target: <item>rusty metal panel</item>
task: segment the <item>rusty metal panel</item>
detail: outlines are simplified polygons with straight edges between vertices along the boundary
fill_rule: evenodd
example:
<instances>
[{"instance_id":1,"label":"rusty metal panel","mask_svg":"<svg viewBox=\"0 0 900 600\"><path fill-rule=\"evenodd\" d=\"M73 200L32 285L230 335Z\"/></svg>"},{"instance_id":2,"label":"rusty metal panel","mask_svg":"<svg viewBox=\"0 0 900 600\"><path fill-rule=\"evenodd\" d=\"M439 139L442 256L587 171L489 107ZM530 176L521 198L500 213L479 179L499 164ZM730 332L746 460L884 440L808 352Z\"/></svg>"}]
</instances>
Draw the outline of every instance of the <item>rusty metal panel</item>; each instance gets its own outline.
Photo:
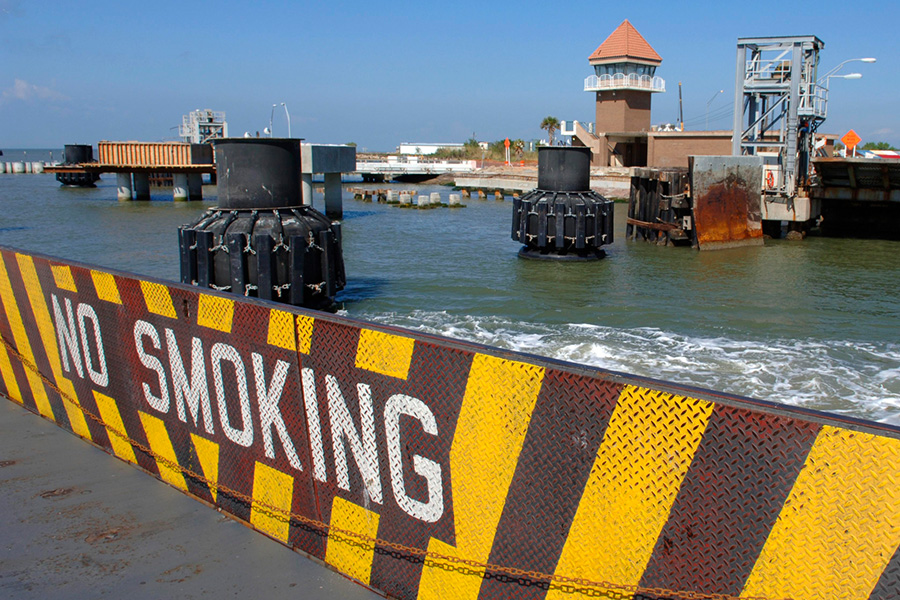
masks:
<instances>
[{"instance_id":1,"label":"rusty metal panel","mask_svg":"<svg viewBox=\"0 0 900 600\"><path fill-rule=\"evenodd\" d=\"M179 167L193 164L191 159L192 157L191 144L179 142L148 143L144 142L118 142L102 141L98 143L99 164L141 167Z\"/></svg>"},{"instance_id":2,"label":"rusty metal panel","mask_svg":"<svg viewBox=\"0 0 900 600\"><path fill-rule=\"evenodd\" d=\"M900 585L900 429L633 377L310 311L0 248L0 393L164 481L374 589L402 599L595 597L659 599L738 598L885 598Z\"/></svg>"},{"instance_id":3,"label":"rusty metal panel","mask_svg":"<svg viewBox=\"0 0 900 600\"><path fill-rule=\"evenodd\" d=\"M763 244L761 209L762 181L762 158L753 156L691 156L690 161L694 224L700 250L720 249Z\"/></svg>"}]
</instances>

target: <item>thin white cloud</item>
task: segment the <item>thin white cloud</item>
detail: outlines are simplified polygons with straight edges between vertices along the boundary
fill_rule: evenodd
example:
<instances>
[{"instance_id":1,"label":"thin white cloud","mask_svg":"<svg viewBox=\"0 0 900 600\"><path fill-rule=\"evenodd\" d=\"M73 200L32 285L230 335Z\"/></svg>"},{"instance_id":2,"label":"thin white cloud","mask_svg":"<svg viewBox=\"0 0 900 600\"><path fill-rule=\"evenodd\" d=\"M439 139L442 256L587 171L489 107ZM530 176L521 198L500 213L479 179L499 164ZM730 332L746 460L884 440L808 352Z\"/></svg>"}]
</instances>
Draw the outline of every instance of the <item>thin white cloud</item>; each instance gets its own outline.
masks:
<instances>
[{"instance_id":1,"label":"thin white cloud","mask_svg":"<svg viewBox=\"0 0 900 600\"><path fill-rule=\"evenodd\" d=\"M894 130L890 128L883 128L877 130L872 133L875 135L890 135L894 134Z\"/></svg>"},{"instance_id":2,"label":"thin white cloud","mask_svg":"<svg viewBox=\"0 0 900 600\"><path fill-rule=\"evenodd\" d=\"M48 87L40 86L33 84L21 79L16 78L12 87L4 89L0 98L4 101L17 100L27 102L35 100L47 100L62 101L69 100L68 97Z\"/></svg>"},{"instance_id":3,"label":"thin white cloud","mask_svg":"<svg viewBox=\"0 0 900 600\"><path fill-rule=\"evenodd\" d=\"M17 17L22 15L21 4L20 0L0 0L0 20L12 17Z\"/></svg>"}]
</instances>

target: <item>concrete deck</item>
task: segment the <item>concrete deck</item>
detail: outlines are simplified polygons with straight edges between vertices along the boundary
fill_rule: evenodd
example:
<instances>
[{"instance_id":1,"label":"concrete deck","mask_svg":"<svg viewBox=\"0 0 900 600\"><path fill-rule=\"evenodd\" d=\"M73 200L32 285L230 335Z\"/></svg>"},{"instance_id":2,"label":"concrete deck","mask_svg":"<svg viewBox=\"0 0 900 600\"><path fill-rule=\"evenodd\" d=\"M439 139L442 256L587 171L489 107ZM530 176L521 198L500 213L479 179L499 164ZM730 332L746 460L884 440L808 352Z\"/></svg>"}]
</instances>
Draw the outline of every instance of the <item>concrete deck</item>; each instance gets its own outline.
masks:
<instances>
[{"instance_id":1,"label":"concrete deck","mask_svg":"<svg viewBox=\"0 0 900 600\"><path fill-rule=\"evenodd\" d=\"M128 598L132 600L170 598L360 599L373 599L382 597L232 519L92 446L0 395L0 598Z\"/></svg>"}]
</instances>

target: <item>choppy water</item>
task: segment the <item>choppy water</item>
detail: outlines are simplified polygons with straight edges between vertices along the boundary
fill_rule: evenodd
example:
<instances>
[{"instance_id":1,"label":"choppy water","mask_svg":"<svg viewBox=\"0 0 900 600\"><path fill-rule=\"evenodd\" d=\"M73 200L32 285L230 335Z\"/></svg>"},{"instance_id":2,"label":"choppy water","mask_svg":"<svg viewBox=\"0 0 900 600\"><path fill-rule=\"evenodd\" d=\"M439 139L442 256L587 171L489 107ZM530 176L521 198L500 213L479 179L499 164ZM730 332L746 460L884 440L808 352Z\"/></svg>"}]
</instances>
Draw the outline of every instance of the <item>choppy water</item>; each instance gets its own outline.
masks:
<instances>
[{"instance_id":1,"label":"choppy water","mask_svg":"<svg viewBox=\"0 0 900 600\"><path fill-rule=\"evenodd\" d=\"M600 262L572 264L525 261L516 256L518 245L509 238L511 203L470 200L466 209L419 211L357 201L346 193L343 232L348 285L340 297L349 316L705 388L900 424L900 242L811 238L803 242L767 241L766 246L707 253L624 241L624 205L617 205L617 239ZM114 179L109 176L94 190L61 189L51 175L0 175L0 244L170 279L178 279L177 228L214 203L172 203L169 191L154 190L154 202L117 203ZM449 188L419 187L418 193L441 191L446 198Z\"/></svg>"}]
</instances>

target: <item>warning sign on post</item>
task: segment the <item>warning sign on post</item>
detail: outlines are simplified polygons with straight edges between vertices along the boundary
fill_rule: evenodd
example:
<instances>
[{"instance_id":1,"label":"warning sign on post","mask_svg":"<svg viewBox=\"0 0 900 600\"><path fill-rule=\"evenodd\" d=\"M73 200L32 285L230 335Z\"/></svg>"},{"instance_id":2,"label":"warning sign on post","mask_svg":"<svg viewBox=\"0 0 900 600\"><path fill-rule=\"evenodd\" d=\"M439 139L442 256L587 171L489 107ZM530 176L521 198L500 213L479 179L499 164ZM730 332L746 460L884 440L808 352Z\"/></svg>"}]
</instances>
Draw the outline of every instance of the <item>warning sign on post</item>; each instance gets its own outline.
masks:
<instances>
[{"instance_id":1,"label":"warning sign on post","mask_svg":"<svg viewBox=\"0 0 900 600\"><path fill-rule=\"evenodd\" d=\"M841 138L841 142L846 146L847 150L852 150L858 145L861 140L860 136L852 129Z\"/></svg>"}]
</instances>

